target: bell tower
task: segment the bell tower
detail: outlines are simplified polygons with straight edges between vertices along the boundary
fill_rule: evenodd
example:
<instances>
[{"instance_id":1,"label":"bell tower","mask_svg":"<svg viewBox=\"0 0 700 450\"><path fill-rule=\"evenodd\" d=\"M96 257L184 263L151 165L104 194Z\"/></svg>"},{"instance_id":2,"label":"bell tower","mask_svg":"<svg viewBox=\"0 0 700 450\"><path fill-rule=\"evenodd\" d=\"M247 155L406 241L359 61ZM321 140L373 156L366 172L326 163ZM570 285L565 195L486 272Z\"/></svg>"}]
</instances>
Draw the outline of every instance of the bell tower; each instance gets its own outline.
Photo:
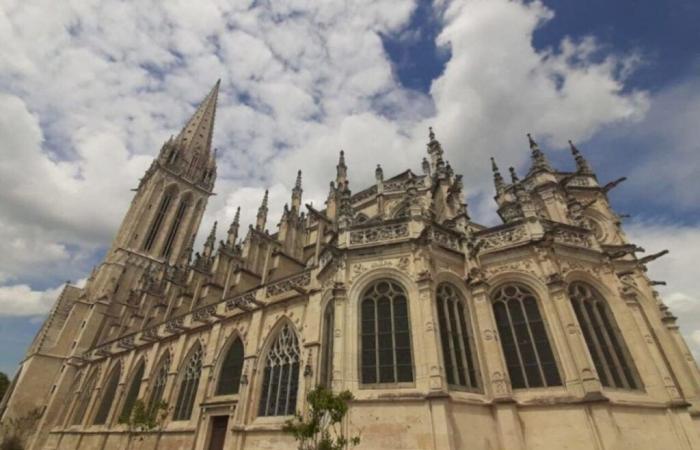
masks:
<instances>
[{"instance_id":1,"label":"bell tower","mask_svg":"<svg viewBox=\"0 0 700 450\"><path fill-rule=\"evenodd\" d=\"M215 152L211 147L219 85L218 81L179 134L165 143L140 182L125 218L113 243L109 254L124 251L173 265L178 264L188 255L190 243L197 231L208 199L212 192L216 176Z\"/></svg>"}]
</instances>

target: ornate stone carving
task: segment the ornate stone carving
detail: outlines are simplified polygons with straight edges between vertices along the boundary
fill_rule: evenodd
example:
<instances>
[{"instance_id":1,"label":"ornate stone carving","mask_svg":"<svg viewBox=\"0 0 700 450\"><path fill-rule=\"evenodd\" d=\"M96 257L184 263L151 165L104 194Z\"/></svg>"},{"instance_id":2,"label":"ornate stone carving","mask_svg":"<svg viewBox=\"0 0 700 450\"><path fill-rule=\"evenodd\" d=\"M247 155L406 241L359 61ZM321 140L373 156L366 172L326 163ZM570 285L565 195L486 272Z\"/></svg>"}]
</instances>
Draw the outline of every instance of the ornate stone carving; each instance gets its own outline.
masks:
<instances>
[{"instance_id":1,"label":"ornate stone carving","mask_svg":"<svg viewBox=\"0 0 700 450\"><path fill-rule=\"evenodd\" d=\"M356 230L350 232L350 245L356 245L367 244L371 243L389 241L402 238L408 236L408 227L407 223L398 223L394 224L381 225L373 227Z\"/></svg>"},{"instance_id":2,"label":"ornate stone carving","mask_svg":"<svg viewBox=\"0 0 700 450\"><path fill-rule=\"evenodd\" d=\"M255 292L250 292L227 300L225 308L227 312L228 311L238 308L245 310L251 309L255 304Z\"/></svg>"},{"instance_id":3,"label":"ornate stone carving","mask_svg":"<svg viewBox=\"0 0 700 450\"><path fill-rule=\"evenodd\" d=\"M309 285L311 280L311 271L307 271L302 273L280 281L270 284L266 289L266 296L267 298L294 290L300 291L304 287Z\"/></svg>"},{"instance_id":4,"label":"ornate stone carving","mask_svg":"<svg viewBox=\"0 0 700 450\"><path fill-rule=\"evenodd\" d=\"M517 226L510 228L490 233L480 236L481 246L482 251L499 249L510 246L514 244L522 242L526 240L527 235L523 226Z\"/></svg>"},{"instance_id":5,"label":"ornate stone carving","mask_svg":"<svg viewBox=\"0 0 700 450\"><path fill-rule=\"evenodd\" d=\"M456 235L433 227L429 229L428 237L435 242L440 245L458 252L461 252L460 238Z\"/></svg>"}]
</instances>

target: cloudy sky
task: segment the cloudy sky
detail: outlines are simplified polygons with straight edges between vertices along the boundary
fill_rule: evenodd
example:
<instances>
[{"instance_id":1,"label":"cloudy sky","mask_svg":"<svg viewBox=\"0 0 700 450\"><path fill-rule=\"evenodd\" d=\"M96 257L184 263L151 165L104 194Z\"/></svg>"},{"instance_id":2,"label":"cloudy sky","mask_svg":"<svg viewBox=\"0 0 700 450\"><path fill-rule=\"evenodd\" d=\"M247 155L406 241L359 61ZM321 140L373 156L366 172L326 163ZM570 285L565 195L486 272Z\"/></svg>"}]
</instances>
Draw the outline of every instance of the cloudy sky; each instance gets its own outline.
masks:
<instances>
[{"instance_id":1,"label":"cloudy sky","mask_svg":"<svg viewBox=\"0 0 700 450\"><path fill-rule=\"evenodd\" d=\"M271 192L271 222L275 222L293 184L297 168L304 168L305 199L321 206L340 149L345 148L353 190L372 180L375 164L381 163L387 175L409 167L418 169L425 147L428 125L433 125L454 169L464 174L471 214L477 221L496 223L488 157L494 155L503 167L526 168L528 153L525 133L531 132L561 169L573 167L564 143L571 138L579 144L604 182L624 175L630 178L610 195L618 212L631 215L624 225L632 239L651 253L668 247L672 254L650 265L650 277L670 283L660 290L677 315L696 356L700 356L700 287L695 272L700 243L700 53L700 4L695 0L672 0L664 2L589 0L464 0L425 2L393 0L314 1L308 0L243 1L0 0L0 285L0 370L12 373L65 280L81 281L103 256L131 199L132 189L163 142L179 129L218 78L222 79L214 142L219 150L219 179L203 225L203 234L215 219L228 223L239 204L246 220L252 219L266 186Z\"/></svg>"}]
</instances>

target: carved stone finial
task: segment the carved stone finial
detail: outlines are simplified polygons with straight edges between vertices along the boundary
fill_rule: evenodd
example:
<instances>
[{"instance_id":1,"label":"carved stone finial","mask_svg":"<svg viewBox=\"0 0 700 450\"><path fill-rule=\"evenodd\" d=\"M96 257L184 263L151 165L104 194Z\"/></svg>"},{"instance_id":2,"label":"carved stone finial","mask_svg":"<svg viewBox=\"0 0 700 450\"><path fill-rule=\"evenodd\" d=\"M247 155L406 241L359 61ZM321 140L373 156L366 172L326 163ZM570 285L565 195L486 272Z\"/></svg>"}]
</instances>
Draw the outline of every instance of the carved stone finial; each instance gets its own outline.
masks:
<instances>
[{"instance_id":1,"label":"carved stone finial","mask_svg":"<svg viewBox=\"0 0 700 450\"><path fill-rule=\"evenodd\" d=\"M259 231L264 231L267 217L268 209L268 198L269 192L266 188L262 202L257 214L256 229Z\"/></svg>"},{"instance_id":2,"label":"carved stone finial","mask_svg":"<svg viewBox=\"0 0 700 450\"><path fill-rule=\"evenodd\" d=\"M375 177L377 181L382 181L383 179L383 169L382 169L380 164L377 164L377 168L375 170Z\"/></svg>"},{"instance_id":3,"label":"carved stone finial","mask_svg":"<svg viewBox=\"0 0 700 450\"><path fill-rule=\"evenodd\" d=\"M577 172L584 174L591 174L592 171L587 161L576 147L570 139L568 142L570 146L571 152L575 159L577 168Z\"/></svg>"},{"instance_id":4,"label":"carved stone finial","mask_svg":"<svg viewBox=\"0 0 700 450\"><path fill-rule=\"evenodd\" d=\"M512 183L517 183L520 181L518 176L514 168L513 166L509 167L509 171L511 176Z\"/></svg>"},{"instance_id":5,"label":"carved stone finial","mask_svg":"<svg viewBox=\"0 0 700 450\"><path fill-rule=\"evenodd\" d=\"M541 169L551 171L552 169L544 154L540 149L537 143L535 142L530 133L527 134L527 135L531 152L531 156L533 161L533 165L532 170L537 169Z\"/></svg>"},{"instance_id":6,"label":"carved stone finial","mask_svg":"<svg viewBox=\"0 0 700 450\"><path fill-rule=\"evenodd\" d=\"M505 184L502 176L497 165L494 157L491 157L492 170L494 179L494 183L496 191L499 194L505 189Z\"/></svg>"},{"instance_id":7,"label":"carved stone finial","mask_svg":"<svg viewBox=\"0 0 700 450\"><path fill-rule=\"evenodd\" d=\"M435 137L436 137L432 126L430 126L429 129L429 141L431 142L435 141Z\"/></svg>"}]
</instances>

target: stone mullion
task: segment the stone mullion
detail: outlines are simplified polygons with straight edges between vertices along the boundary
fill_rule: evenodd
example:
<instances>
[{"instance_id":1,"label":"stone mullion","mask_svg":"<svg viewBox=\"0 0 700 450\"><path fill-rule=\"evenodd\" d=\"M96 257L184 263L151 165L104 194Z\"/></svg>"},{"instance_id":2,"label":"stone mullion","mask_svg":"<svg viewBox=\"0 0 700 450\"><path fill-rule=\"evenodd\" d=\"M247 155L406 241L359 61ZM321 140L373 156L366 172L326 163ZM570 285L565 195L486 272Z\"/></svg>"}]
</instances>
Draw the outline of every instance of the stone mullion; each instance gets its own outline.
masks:
<instances>
[{"instance_id":1,"label":"stone mullion","mask_svg":"<svg viewBox=\"0 0 700 450\"><path fill-rule=\"evenodd\" d=\"M602 387L595 368L577 318L567 294L565 284L556 279L548 284L549 294L554 311L554 317L558 327L550 327L554 332L554 328L560 331L561 342L565 345L567 351L559 351L558 354L566 371L567 389L574 389L568 380L572 378L580 380L582 390L584 395L601 392ZM564 345L561 350L565 350Z\"/></svg>"}]
</instances>

